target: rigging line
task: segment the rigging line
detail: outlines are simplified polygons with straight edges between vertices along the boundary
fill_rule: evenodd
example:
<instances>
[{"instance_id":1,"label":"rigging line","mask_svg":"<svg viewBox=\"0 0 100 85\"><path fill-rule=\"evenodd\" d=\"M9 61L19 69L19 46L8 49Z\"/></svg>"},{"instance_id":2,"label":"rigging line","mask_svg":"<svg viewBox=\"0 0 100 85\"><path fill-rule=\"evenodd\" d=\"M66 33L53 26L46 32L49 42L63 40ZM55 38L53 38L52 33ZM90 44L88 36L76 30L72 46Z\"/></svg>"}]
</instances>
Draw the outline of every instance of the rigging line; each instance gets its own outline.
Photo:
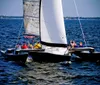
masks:
<instances>
[{"instance_id":1,"label":"rigging line","mask_svg":"<svg viewBox=\"0 0 100 85\"><path fill-rule=\"evenodd\" d=\"M78 19L80 26L82 33L85 44L85 46L87 46L84 33L82 27L82 26L79 15L77 6L75 0L73 0L74 2L75 7L78 18Z\"/></svg>"},{"instance_id":2,"label":"rigging line","mask_svg":"<svg viewBox=\"0 0 100 85\"><path fill-rule=\"evenodd\" d=\"M15 45L15 47L18 42L20 38L21 29L22 29L23 25L23 21L22 19L21 27L20 26L19 31L17 39L17 40Z\"/></svg>"}]
</instances>

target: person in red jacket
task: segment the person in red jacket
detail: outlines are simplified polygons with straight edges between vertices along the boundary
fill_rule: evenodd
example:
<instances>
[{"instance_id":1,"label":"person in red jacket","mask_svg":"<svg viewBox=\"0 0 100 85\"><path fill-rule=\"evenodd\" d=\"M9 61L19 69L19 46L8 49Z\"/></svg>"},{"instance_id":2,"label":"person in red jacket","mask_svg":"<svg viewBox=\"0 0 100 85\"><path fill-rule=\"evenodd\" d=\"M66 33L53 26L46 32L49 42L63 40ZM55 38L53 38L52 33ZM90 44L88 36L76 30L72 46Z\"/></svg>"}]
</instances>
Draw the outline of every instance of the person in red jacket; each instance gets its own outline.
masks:
<instances>
[{"instance_id":1,"label":"person in red jacket","mask_svg":"<svg viewBox=\"0 0 100 85\"><path fill-rule=\"evenodd\" d=\"M28 49L28 45L25 43L20 47L23 49Z\"/></svg>"}]
</instances>

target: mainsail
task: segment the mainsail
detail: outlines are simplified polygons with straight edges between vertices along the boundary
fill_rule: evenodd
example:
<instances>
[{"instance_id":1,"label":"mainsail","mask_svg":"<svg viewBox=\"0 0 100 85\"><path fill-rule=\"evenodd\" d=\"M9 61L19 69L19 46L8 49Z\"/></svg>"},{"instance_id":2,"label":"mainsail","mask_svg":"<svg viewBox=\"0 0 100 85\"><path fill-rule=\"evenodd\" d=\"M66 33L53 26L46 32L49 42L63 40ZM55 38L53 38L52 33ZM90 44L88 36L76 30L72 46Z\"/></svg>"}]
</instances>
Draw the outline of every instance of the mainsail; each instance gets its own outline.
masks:
<instances>
[{"instance_id":1,"label":"mainsail","mask_svg":"<svg viewBox=\"0 0 100 85\"><path fill-rule=\"evenodd\" d=\"M24 12L23 10L24 22L25 34L34 35L39 35L39 12L40 0L23 0L23 2L24 8L23 6L24 10L23 8Z\"/></svg>"},{"instance_id":2,"label":"mainsail","mask_svg":"<svg viewBox=\"0 0 100 85\"><path fill-rule=\"evenodd\" d=\"M67 44L65 29L64 22L62 7L62 0L42 0L41 7L41 20L40 18L41 22L41 41L45 43L51 43L48 45L56 44L57 47L58 45L58 47L62 45L65 46L63 45Z\"/></svg>"},{"instance_id":3,"label":"mainsail","mask_svg":"<svg viewBox=\"0 0 100 85\"><path fill-rule=\"evenodd\" d=\"M41 5L41 10L40 23L41 21L40 25L41 37L41 42L43 46L42 46L45 50L46 52L54 54L65 55L63 54L68 53L68 51L66 47L67 47L66 30L65 32L64 20L62 6L62 0L42 0Z\"/></svg>"}]
</instances>

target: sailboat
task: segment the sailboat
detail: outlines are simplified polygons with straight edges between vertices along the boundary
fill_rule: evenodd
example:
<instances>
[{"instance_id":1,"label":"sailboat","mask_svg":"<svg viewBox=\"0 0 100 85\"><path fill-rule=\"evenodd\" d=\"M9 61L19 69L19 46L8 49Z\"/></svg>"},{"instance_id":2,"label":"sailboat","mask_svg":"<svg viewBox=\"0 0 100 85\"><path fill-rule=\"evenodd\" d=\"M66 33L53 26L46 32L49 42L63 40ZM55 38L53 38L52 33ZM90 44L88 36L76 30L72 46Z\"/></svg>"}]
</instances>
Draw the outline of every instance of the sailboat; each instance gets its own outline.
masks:
<instances>
[{"instance_id":1,"label":"sailboat","mask_svg":"<svg viewBox=\"0 0 100 85\"><path fill-rule=\"evenodd\" d=\"M33 37L37 38L37 42L39 41L41 44L41 49L18 49L20 50L12 49L4 51L0 51L3 52L1 53L7 56L7 58L9 58L16 61L20 60L24 60L24 63L28 55L29 57L31 56L34 61L38 61L43 62L41 61L52 62L69 61L70 61L71 55L72 54L68 51L67 44L68 46L67 40L65 28L64 24L64 20L62 6L62 0L23 0L23 11L24 25L25 31L24 36L31 37L33 40Z\"/></svg>"},{"instance_id":2,"label":"sailboat","mask_svg":"<svg viewBox=\"0 0 100 85\"><path fill-rule=\"evenodd\" d=\"M24 34L31 35L39 36L40 41L41 45L41 49L38 51L39 50L34 50L34 49L28 52L29 54L30 57L31 55L34 61L38 61L43 62L41 61L52 62L69 61L71 56L67 48L68 42L67 44L66 33L64 23L63 13L62 6L62 0L24 0L24 22L25 26L26 30L25 28L26 33Z\"/></svg>"}]
</instances>

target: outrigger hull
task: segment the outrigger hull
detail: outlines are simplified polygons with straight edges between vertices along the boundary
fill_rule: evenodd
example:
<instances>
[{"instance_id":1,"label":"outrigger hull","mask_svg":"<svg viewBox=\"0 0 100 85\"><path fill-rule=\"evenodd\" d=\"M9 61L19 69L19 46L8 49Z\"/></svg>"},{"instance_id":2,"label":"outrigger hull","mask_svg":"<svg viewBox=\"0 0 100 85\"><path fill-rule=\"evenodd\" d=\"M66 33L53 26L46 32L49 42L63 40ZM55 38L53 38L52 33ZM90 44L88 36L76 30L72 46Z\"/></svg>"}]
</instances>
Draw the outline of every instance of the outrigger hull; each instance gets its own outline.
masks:
<instances>
[{"instance_id":1,"label":"outrigger hull","mask_svg":"<svg viewBox=\"0 0 100 85\"><path fill-rule=\"evenodd\" d=\"M100 62L100 52L95 52L83 51L76 51L73 53L77 56L78 56L79 59L87 61L98 61L99 60Z\"/></svg>"},{"instance_id":2,"label":"outrigger hull","mask_svg":"<svg viewBox=\"0 0 100 85\"><path fill-rule=\"evenodd\" d=\"M4 56L5 60L12 61L25 63L28 56L27 52L26 54L9 54L4 51L1 50L1 54Z\"/></svg>"},{"instance_id":3,"label":"outrigger hull","mask_svg":"<svg viewBox=\"0 0 100 85\"><path fill-rule=\"evenodd\" d=\"M95 61L100 60L100 52L95 52L93 47L77 47L75 48L71 48L70 51L71 53L75 54L77 59L85 60L86 61Z\"/></svg>"},{"instance_id":4,"label":"outrigger hull","mask_svg":"<svg viewBox=\"0 0 100 85\"><path fill-rule=\"evenodd\" d=\"M71 56L67 55L59 55L43 52L45 51L37 51L39 52L33 51L35 52L29 52L29 54L33 59L33 61L44 62L57 62L70 61Z\"/></svg>"}]
</instances>

